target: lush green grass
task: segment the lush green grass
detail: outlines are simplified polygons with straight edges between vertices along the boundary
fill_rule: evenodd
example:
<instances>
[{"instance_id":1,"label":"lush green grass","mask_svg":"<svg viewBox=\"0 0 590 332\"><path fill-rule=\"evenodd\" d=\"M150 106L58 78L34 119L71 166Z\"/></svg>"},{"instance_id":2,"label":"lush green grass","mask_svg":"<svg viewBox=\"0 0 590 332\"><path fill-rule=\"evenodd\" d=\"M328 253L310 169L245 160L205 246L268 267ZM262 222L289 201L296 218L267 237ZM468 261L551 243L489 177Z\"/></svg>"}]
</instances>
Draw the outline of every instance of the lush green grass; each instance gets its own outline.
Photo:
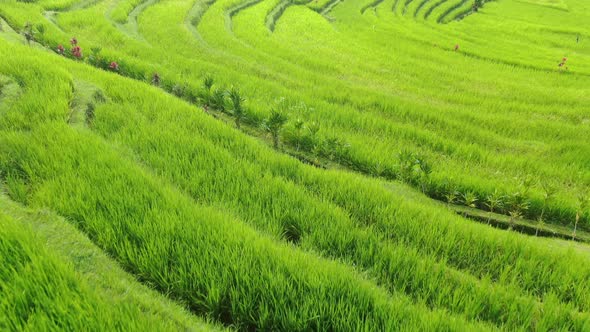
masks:
<instances>
[{"instance_id":1,"label":"lush green grass","mask_svg":"<svg viewBox=\"0 0 590 332\"><path fill-rule=\"evenodd\" d=\"M142 282L188 307L192 313L238 329L323 330L434 330L590 330L590 258L584 249L495 229L464 219L406 185L387 186L380 180L343 170L323 170L304 165L255 137L251 137L202 111L200 100L202 79L209 73L215 80L214 89L235 86L246 95L245 132L252 132L273 109L287 114L290 121L279 137L284 145L367 174L396 178L403 174L397 152L407 149L424 157L435 170L427 181L405 180L438 199L451 191L472 192L480 199L475 205L484 209L485 197L497 189L506 194L525 190L514 177L530 177L535 183L525 196L532 206L526 215L536 218L543 209L541 183L553 184L558 192L545 209L546 222L570 227L576 212L576 195L588 189L590 174L584 166L589 156L585 88L588 78L588 45L564 40L579 28L568 24L559 32L545 33L537 15L559 22L545 7L510 1L491 3L464 21L440 25L434 22L461 10L464 3L452 0L435 7L425 21L419 14L436 2L400 1L392 12L394 1L321 2L284 4L278 1L245 2L236 0L135 2L108 0L96 2L46 1L31 4L9 1L0 5L0 14L17 30L27 21L43 22L47 31L37 39L52 48L76 35L87 59L92 46L103 50L84 65L36 45L28 47L12 32L0 33L0 175L12 200L61 215ZM547 63L563 56L530 59L531 52L552 52L564 47L576 48L576 55L570 55L569 72L560 73ZM581 21L587 18L583 2L571 1L568 19ZM94 68L117 60L120 75ZM60 9L54 23L45 20L46 10ZM156 71L163 78L159 87L148 85ZM329 7L333 23L307 7L320 12ZM523 30L506 31L504 17ZM518 7L530 15L524 19L509 12ZM589 230L587 215L582 215L581 228ZM512 42L522 47L507 57ZM20 317L3 309L5 317ZM79 294L65 297L79 302ZM63 275L73 275L66 265Z\"/></svg>"},{"instance_id":2,"label":"lush green grass","mask_svg":"<svg viewBox=\"0 0 590 332\"><path fill-rule=\"evenodd\" d=\"M2 227L0 231L0 248L2 268L0 275L0 289L3 295L0 301L0 329L5 330L136 330L145 329L163 331L178 330L197 331L218 329L213 326L205 325L159 294L138 283L133 277L125 273L86 238L65 221L46 211L33 211L24 209L0 194L0 220Z\"/></svg>"},{"instance_id":3,"label":"lush green grass","mask_svg":"<svg viewBox=\"0 0 590 332\"><path fill-rule=\"evenodd\" d=\"M399 175L397 153L404 148L423 155L434 167L427 192L437 199L452 191L476 193L479 207L485 208L485 198L497 189L506 196L524 191L531 206L524 214L535 220L543 211L542 185L552 185L559 191L543 214L548 221L571 227L575 218L577 195L586 193L590 179L584 167L590 153L580 140L589 133L583 110L588 100L582 89L588 78L586 30L575 25L567 25L561 18L541 7L510 1L501 5L490 1L479 14L459 23L436 25L393 16L389 1L379 5L376 14L358 16L363 2L352 2L335 7L335 29L322 17L298 5L289 7L278 20L276 31L269 33L266 18L278 2L266 1L241 9L239 1L219 1L205 8L198 20L185 20L186 13L195 7L191 1L159 1L142 10L138 22L139 39L125 28L118 30L101 14L114 4L104 1L91 8L58 14L59 28L71 32L46 34L48 44L65 43L73 33L89 48L91 43L103 46L105 57L124 63L123 70L148 80L153 72L158 72L173 85L198 86L204 73L210 72L225 85L238 84L247 95L252 119L259 122L279 98L286 98L285 109L289 116L321 124L317 145L334 137L345 143L346 149L334 151L338 157L355 168L376 175ZM576 2L566 16L573 22L586 20L584 3ZM19 26L28 19L20 5L9 5L15 8L5 14ZM436 7L430 17L439 17L457 4L453 0ZM563 56L569 56L569 72L577 75L559 74L557 64ZM555 23L543 28L538 22L542 14ZM523 188L522 183L527 176L533 180L531 188ZM508 27L521 31L504 38ZM461 45L459 55L450 51L456 43ZM584 215L581 227L588 228L588 217ZM526 12L528 20L511 12ZM576 34L582 35L582 42L576 43ZM164 26L149 22L170 22ZM530 53L544 56L531 58ZM382 41L395 40L394 44Z\"/></svg>"},{"instance_id":4,"label":"lush green grass","mask_svg":"<svg viewBox=\"0 0 590 332\"><path fill-rule=\"evenodd\" d=\"M466 328L466 323L443 312L431 312L421 305L412 303L401 294L393 296L373 285L349 268L302 253L288 245L281 245L256 233L230 216L211 208L196 204L152 175L86 130L75 130L46 111L46 123L29 132L5 132L2 143L3 167L12 196L30 204L50 207L72 220L106 251L119 258L120 263L139 277L170 296L186 303L195 312L240 328L250 327L291 329L326 328L345 329L364 325L391 328L404 326L425 329L437 327ZM42 148L47 138L54 140L53 149ZM33 155L10 158L17 151ZM43 86L60 91L59 84ZM43 180L45 171L55 175ZM7 165L18 159L20 166ZM24 69L14 75L27 75ZM30 168L34 163L41 167L34 170ZM113 85L114 90L126 85ZM17 148L24 143L30 148ZM8 113L21 111L13 108Z\"/></svg>"}]
</instances>

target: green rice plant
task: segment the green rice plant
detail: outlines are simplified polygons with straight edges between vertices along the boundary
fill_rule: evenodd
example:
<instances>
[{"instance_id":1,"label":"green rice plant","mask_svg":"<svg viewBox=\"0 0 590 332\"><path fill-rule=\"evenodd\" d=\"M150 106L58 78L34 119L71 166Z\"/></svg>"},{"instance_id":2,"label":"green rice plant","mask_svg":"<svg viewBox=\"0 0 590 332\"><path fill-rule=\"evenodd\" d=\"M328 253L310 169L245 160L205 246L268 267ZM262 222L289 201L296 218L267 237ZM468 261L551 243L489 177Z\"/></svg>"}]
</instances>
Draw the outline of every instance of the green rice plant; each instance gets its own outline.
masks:
<instances>
[{"instance_id":1,"label":"green rice plant","mask_svg":"<svg viewBox=\"0 0 590 332\"><path fill-rule=\"evenodd\" d=\"M42 40L44 39L45 32L46 30L45 25L38 23L40 24L36 24L35 27L34 34L36 34L38 35L37 39Z\"/></svg>"},{"instance_id":2,"label":"green rice plant","mask_svg":"<svg viewBox=\"0 0 590 332\"><path fill-rule=\"evenodd\" d=\"M136 1L98 2L67 0L43 0L34 5L11 1L0 4L0 15L7 23L0 39L0 77L9 77L0 97L0 171L11 195L27 204L61 213L139 280L187 305L193 313L239 329L298 330L588 330L590 275L584 246L505 232L466 220L425 197L419 191L449 203L461 203L460 193L472 193L481 200L476 207L514 215L513 225L521 216L569 226L578 219L577 232L590 229L587 213L578 213L576 194L588 188L587 97L583 92L590 69L583 42L573 43L588 15L584 1L568 1L569 10L547 10L547 2L507 1L486 8L486 15L472 15L459 22L439 25L421 21L441 18L445 22L470 9L471 1L427 1L394 2L386 1L361 15L367 2L319 2L306 4L335 18L332 22L298 4L290 5L270 32L265 22L279 1L222 0L205 4L188 0L149 2L136 11ZM212 110L232 111L234 104L221 87L229 82L248 98L247 117L240 123L255 128L277 108L302 121L284 124L279 143L305 160L327 160L328 169L313 169L268 147L255 130L234 131L227 124L194 109L202 104L203 73L215 74L216 86L210 85ZM77 35L87 49L101 46L105 63L76 62L40 50L36 42L27 48L12 27L22 27L27 21L47 27L42 42L50 50ZM80 80L105 93L103 103L91 99L95 116L89 129L65 124L73 100L86 88ZM549 178L557 189L553 199L545 200L542 189L512 179L528 173L530 182ZM488 205L496 193L520 192L519 204ZM555 51L570 53L570 71L555 76ZM391 151L405 151L413 155L405 171ZM118 75L93 69L86 64L106 68L114 58L121 67ZM160 90L146 85L155 71L164 78ZM409 186L368 177L373 174L404 180ZM405 9L418 15L395 16ZM460 43L462 53L448 52Z\"/></svg>"},{"instance_id":3,"label":"green rice plant","mask_svg":"<svg viewBox=\"0 0 590 332\"><path fill-rule=\"evenodd\" d=\"M582 215L587 213L588 208L590 205L590 200L587 195L582 194L578 196L578 207L574 224L574 227L572 235L572 240L576 240L576 235L578 228L579 223Z\"/></svg>"},{"instance_id":4,"label":"green rice plant","mask_svg":"<svg viewBox=\"0 0 590 332\"><path fill-rule=\"evenodd\" d=\"M151 305L159 305L162 313L144 307L142 301L137 298L137 285L127 283L127 295L123 296L112 289L97 287L82 273L75 269L76 265L64 262L63 257L50 250L35 230L2 211L0 215L0 262L3 267L0 271L0 289L3 295L0 299L0 328L4 330L59 330L63 329L78 330L114 330L118 329L133 330L147 329L155 331L166 331L179 328L199 328L205 330L217 330L212 327L181 322L177 313L171 314L164 301L152 299ZM80 253L79 260L85 260L84 253ZM109 271L109 276L113 277L113 272Z\"/></svg>"},{"instance_id":5,"label":"green rice plant","mask_svg":"<svg viewBox=\"0 0 590 332\"><path fill-rule=\"evenodd\" d=\"M29 181L24 174L18 174L19 172L10 171L5 175L0 174L0 179L3 179L5 184L8 195L17 202L26 203L28 202L28 198L31 189Z\"/></svg>"},{"instance_id":6,"label":"green rice plant","mask_svg":"<svg viewBox=\"0 0 590 332\"><path fill-rule=\"evenodd\" d=\"M396 312L396 316L405 315L400 309L409 307L407 301L397 300L368 284L346 268L335 263L319 261L311 255L298 252L291 253L289 248L279 245L235 220L229 219L211 209L195 205L180 193L166 186L114 152L105 153L100 140L69 130L65 125L58 128L44 127L33 135L44 141L49 137L64 144L53 145L57 150L46 150L35 158L59 154L63 157L50 167L56 167L61 176L47 181L36 195L40 205L51 206L72 220L85 220L79 226L104 249L120 258L120 262L128 269L170 296L188 302L193 312L204 314L212 319L241 328L315 329L324 326L347 329L367 321L387 329L396 326L411 325L444 326L452 323L444 316L418 320L391 317L390 312ZM91 158L80 164L76 175L66 170L78 165L65 161L73 156ZM303 314L303 318L292 320L276 312L274 307ZM87 209L89 205L100 206L98 194L109 198L111 206ZM26 134L29 138L13 136L8 143L12 147L33 137ZM141 208L147 198L152 206L149 211ZM368 305L375 310L356 310ZM287 233L294 239L292 224ZM84 144L68 144L72 139ZM72 151L63 150L62 146L70 146ZM307 264L314 264L314 268L303 267ZM196 216L200 220L187 222ZM119 196L117 204L111 199ZM68 198L87 197L82 200Z\"/></svg>"},{"instance_id":7,"label":"green rice plant","mask_svg":"<svg viewBox=\"0 0 590 332\"><path fill-rule=\"evenodd\" d=\"M296 219L289 216L284 216L281 221L283 229L282 236L285 240L292 243L297 244L301 241L303 235L303 231L298 223Z\"/></svg>"}]
</instances>

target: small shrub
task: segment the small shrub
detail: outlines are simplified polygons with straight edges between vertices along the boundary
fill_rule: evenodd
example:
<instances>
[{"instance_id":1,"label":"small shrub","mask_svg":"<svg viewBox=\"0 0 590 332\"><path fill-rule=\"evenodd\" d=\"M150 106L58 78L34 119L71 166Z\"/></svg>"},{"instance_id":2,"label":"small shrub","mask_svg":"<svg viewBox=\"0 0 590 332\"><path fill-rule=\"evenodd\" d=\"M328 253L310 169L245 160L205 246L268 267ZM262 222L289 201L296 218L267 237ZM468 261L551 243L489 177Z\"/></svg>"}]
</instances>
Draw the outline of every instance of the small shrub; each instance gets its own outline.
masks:
<instances>
[{"instance_id":1,"label":"small shrub","mask_svg":"<svg viewBox=\"0 0 590 332\"><path fill-rule=\"evenodd\" d=\"M280 132L288 119L283 113L273 110L268 118L264 120L263 125L263 129L271 135L273 139L273 145L275 149L279 149L279 136Z\"/></svg>"},{"instance_id":2,"label":"small shrub","mask_svg":"<svg viewBox=\"0 0 590 332\"><path fill-rule=\"evenodd\" d=\"M315 147L316 153L332 161L342 162L341 163L349 161L349 144L337 137L328 137L321 141L320 144Z\"/></svg>"},{"instance_id":3,"label":"small shrub","mask_svg":"<svg viewBox=\"0 0 590 332\"><path fill-rule=\"evenodd\" d=\"M422 192L427 195L427 189L430 184L430 176L432 173L432 168L428 162L426 161L424 157L419 157L415 159L418 167L419 176L419 180Z\"/></svg>"},{"instance_id":4,"label":"small shrub","mask_svg":"<svg viewBox=\"0 0 590 332\"><path fill-rule=\"evenodd\" d=\"M453 190L446 191L448 192L444 195L447 205L449 205L454 204L458 198L460 194L457 190L451 189Z\"/></svg>"},{"instance_id":5,"label":"small shrub","mask_svg":"<svg viewBox=\"0 0 590 332\"><path fill-rule=\"evenodd\" d=\"M401 181L410 184L413 180L414 172L416 165L416 158L413 152L407 150L403 150L398 153L398 171L399 177Z\"/></svg>"},{"instance_id":6,"label":"small shrub","mask_svg":"<svg viewBox=\"0 0 590 332\"><path fill-rule=\"evenodd\" d=\"M488 217L487 223L490 224L492 214L503 207L504 203L504 196L499 193L498 190L494 190L494 192L486 197L485 205L488 209L490 213Z\"/></svg>"},{"instance_id":7,"label":"small shrub","mask_svg":"<svg viewBox=\"0 0 590 332\"><path fill-rule=\"evenodd\" d=\"M517 220L523 218L524 214L529 208L529 203L526 199L523 193L519 191L511 195L509 199L509 206L510 224L509 228L510 230L514 229L514 225Z\"/></svg>"},{"instance_id":8,"label":"small shrub","mask_svg":"<svg viewBox=\"0 0 590 332\"><path fill-rule=\"evenodd\" d=\"M183 97L187 88L186 84L176 84L172 86L171 93L176 96L181 98L182 97Z\"/></svg>"},{"instance_id":9,"label":"small shrub","mask_svg":"<svg viewBox=\"0 0 590 332\"><path fill-rule=\"evenodd\" d=\"M484 0L474 0L474 2L472 6L472 10L475 12L479 12L478 11L482 6L483 8Z\"/></svg>"},{"instance_id":10,"label":"small shrub","mask_svg":"<svg viewBox=\"0 0 590 332\"><path fill-rule=\"evenodd\" d=\"M208 108L212 106L212 99L214 80L212 76L208 75L203 79L202 86L202 92L200 93L199 100L206 110L208 110Z\"/></svg>"},{"instance_id":11,"label":"small shrub","mask_svg":"<svg viewBox=\"0 0 590 332\"><path fill-rule=\"evenodd\" d=\"M214 80L212 76L208 75L203 79L203 87L207 93L208 92L211 93L212 88L214 84Z\"/></svg>"},{"instance_id":12,"label":"small shrub","mask_svg":"<svg viewBox=\"0 0 590 332\"><path fill-rule=\"evenodd\" d=\"M314 122L307 124L303 122L300 118L292 123L292 125L285 128L283 135L283 140L290 145L295 146L297 151L303 151L310 152L318 145L317 140L317 134L320 130L320 126Z\"/></svg>"},{"instance_id":13,"label":"small shrub","mask_svg":"<svg viewBox=\"0 0 590 332\"><path fill-rule=\"evenodd\" d=\"M463 202L461 203L467 207L473 208L477 208L477 204L479 200L477 195L472 191L466 191L462 196ZM466 212L465 215L467 214Z\"/></svg>"},{"instance_id":14,"label":"small shrub","mask_svg":"<svg viewBox=\"0 0 590 332\"><path fill-rule=\"evenodd\" d=\"M231 112L234 117L236 126L239 130L241 128L241 124L246 117L246 112L243 106L244 101L245 103L245 98L242 97L238 89L234 87L227 91L227 95L228 95L231 107Z\"/></svg>"},{"instance_id":15,"label":"small shrub","mask_svg":"<svg viewBox=\"0 0 590 332\"><path fill-rule=\"evenodd\" d=\"M222 112L226 112L227 111L226 100L226 95L224 90L220 88L216 88L211 95L211 97L210 106L214 109Z\"/></svg>"}]
</instances>

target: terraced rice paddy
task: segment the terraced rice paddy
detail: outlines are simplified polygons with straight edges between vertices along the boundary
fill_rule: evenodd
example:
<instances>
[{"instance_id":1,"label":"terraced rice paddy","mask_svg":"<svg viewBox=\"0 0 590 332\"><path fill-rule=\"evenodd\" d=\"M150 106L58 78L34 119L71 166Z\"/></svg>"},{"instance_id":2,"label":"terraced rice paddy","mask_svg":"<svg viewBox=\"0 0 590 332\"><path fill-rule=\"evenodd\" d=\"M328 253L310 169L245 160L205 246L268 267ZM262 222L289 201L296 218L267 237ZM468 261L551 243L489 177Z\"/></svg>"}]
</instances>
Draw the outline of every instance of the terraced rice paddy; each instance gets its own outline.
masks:
<instances>
[{"instance_id":1,"label":"terraced rice paddy","mask_svg":"<svg viewBox=\"0 0 590 332\"><path fill-rule=\"evenodd\" d=\"M590 141L590 4L580 0L489 0L475 10L472 0L144 0L1 0L0 5L0 307L0 330L282 330L286 331L501 330L590 330Z\"/></svg>"}]
</instances>

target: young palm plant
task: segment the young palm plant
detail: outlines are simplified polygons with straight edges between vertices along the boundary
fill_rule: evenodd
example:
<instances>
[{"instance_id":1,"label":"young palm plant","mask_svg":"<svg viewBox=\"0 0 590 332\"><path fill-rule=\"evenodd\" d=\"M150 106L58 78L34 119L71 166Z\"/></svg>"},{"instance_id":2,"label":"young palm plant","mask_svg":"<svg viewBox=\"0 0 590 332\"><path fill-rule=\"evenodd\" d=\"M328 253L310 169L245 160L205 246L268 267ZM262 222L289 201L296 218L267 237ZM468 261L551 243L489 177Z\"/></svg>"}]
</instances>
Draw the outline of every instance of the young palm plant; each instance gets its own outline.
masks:
<instances>
[{"instance_id":1,"label":"young palm plant","mask_svg":"<svg viewBox=\"0 0 590 332\"><path fill-rule=\"evenodd\" d=\"M212 89L214 84L214 80L213 77L208 75L203 80L203 93L201 97L201 101L204 106L206 107L210 107L212 102L212 96L213 92Z\"/></svg>"},{"instance_id":2,"label":"young palm plant","mask_svg":"<svg viewBox=\"0 0 590 332\"><path fill-rule=\"evenodd\" d=\"M302 130L304 127L304 121L300 119L296 119L293 125L294 131L295 129L296 141L296 150L299 151L301 147Z\"/></svg>"},{"instance_id":3,"label":"young palm plant","mask_svg":"<svg viewBox=\"0 0 590 332\"><path fill-rule=\"evenodd\" d=\"M516 192L511 196L510 203L510 212L509 210L510 219L509 230L513 230L515 225L516 221L522 218L524 214L529 208L529 203L525 199L524 195L520 192Z\"/></svg>"},{"instance_id":4,"label":"young palm plant","mask_svg":"<svg viewBox=\"0 0 590 332\"><path fill-rule=\"evenodd\" d=\"M459 195L459 193L454 187L450 187L444 195L447 206L451 206L450 205L455 203Z\"/></svg>"},{"instance_id":5,"label":"young palm plant","mask_svg":"<svg viewBox=\"0 0 590 332\"><path fill-rule=\"evenodd\" d=\"M476 208L477 206L478 199L477 195L473 192L471 191L469 191L463 194L463 202L465 206L472 208ZM465 211L464 216L467 216L467 212L466 213Z\"/></svg>"},{"instance_id":6,"label":"young palm plant","mask_svg":"<svg viewBox=\"0 0 590 332\"><path fill-rule=\"evenodd\" d=\"M426 194L427 187L430 183L430 176L432 172L432 168L430 164L422 157L418 157L416 161L417 164L419 168L420 176L420 185L423 193Z\"/></svg>"},{"instance_id":7,"label":"young palm plant","mask_svg":"<svg viewBox=\"0 0 590 332\"><path fill-rule=\"evenodd\" d=\"M236 126L239 129L241 129L241 124L246 117L246 113L244 107L243 109L243 104L245 100L241 95L241 94L237 88L233 87L227 92L229 97L231 108L231 112L234 117Z\"/></svg>"},{"instance_id":8,"label":"young palm plant","mask_svg":"<svg viewBox=\"0 0 590 332\"><path fill-rule=\"evenodd\" d=\"M212 88L214 84L214 80L212 76L208 75L203 79L203 86L204 88L207 92L211 92Z\"/></svg>"},{"instance_id":9,"label":"young palm plant","mask_svg":"<svg viewBox=\"0 0 590 332\"><path fill-rule=\"evenodd\" d=\"M210 104L211 108L212 108L219 111L224 112L226 111L226 95L224 90L219 88L218 88L213 91L213 92L211 96Z\"/></svg>"},{"instance_id":10,"label":"young palm plant","mask_svg":"<svg viewBox=\"0 0 590 332\"><path fill-rule=\"evenodd\" d=\"M497 190L494 190L494 192L486 197L485 206L488 208L489 212L487 222L488 226L489 225L492 217L492 214L503 207L504 203L504 196L500 194Z\"/></svg>"},{"instance_id":11,"label":"young palm plant","mask_svg":"<svg viewBox=\"0 0 590 332\"><path fill-rule=\"evenodd\" d=\"M271 135L273 140L273 145L275 149L279 149L279 136L280 132L287 121L288 120L287 116L280 112L273 110L270 115L263 123L263 129Z\"/></svg>"}]
</instances>

